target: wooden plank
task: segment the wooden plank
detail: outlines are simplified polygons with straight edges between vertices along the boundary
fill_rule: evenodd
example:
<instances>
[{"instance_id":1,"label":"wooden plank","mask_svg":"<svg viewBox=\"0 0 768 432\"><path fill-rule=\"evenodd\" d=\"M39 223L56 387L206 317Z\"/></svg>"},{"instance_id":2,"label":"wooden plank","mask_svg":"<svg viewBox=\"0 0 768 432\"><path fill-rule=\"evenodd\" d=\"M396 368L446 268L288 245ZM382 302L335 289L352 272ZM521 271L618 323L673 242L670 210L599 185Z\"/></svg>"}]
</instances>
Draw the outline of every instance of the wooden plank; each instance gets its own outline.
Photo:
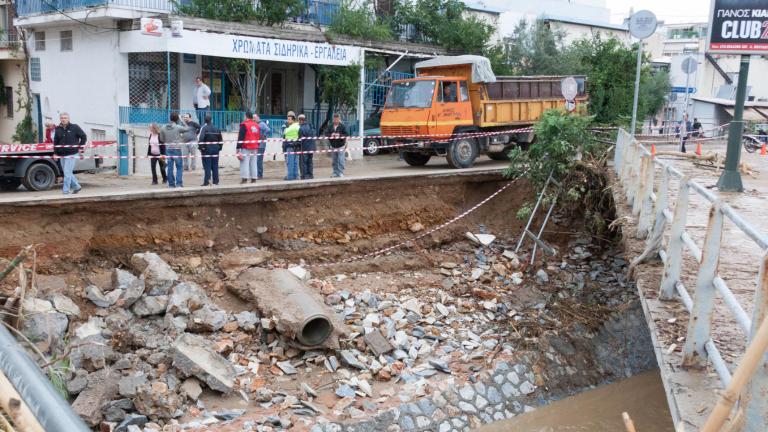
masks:
<instances>
[{"instance_id":1,"label":"wooden plank","mask_svg":"<svg viewBox=\"0 0 768 432\"><path fill-rule=\"evenodd\" d=\"M5 376L1 371L0 374L0 407L12 420L15 426L19 431L32 432L45 432L45 431L9 380Z\"/></svg>"}]
</instances>

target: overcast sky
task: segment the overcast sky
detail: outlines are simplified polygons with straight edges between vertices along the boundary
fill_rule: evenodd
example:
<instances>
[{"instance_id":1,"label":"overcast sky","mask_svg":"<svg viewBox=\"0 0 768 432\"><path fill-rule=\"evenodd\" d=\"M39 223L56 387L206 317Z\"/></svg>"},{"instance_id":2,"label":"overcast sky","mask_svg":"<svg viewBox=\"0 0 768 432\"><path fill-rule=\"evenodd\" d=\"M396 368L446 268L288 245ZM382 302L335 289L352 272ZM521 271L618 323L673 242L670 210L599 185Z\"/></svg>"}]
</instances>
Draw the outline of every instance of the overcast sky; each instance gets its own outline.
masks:
<instances>
[{"instance_id":1,"label":"overcast sky","mask_svg":"<svg viewBox=\"0 0 768 432\"><path fill-rule=\"evenodd\" d=\"M706 0L607 0L607 6L611 11L611 22L622 22L623 18L627 17L631 8L635 8L635 11L645 9L655 13L658 19L668 23L695 22L706 21L710 6L710 1Z\"/></svg>"}]
</instances>

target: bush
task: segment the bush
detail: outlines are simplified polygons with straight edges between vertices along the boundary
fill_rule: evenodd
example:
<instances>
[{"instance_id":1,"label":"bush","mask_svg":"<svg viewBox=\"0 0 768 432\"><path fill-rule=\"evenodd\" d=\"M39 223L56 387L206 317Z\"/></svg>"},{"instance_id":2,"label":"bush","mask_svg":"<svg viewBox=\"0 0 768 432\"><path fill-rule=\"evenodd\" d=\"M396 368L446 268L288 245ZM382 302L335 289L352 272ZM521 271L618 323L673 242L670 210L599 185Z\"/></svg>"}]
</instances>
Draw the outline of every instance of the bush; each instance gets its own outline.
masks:
<instances>
[{"instance_id":1,"label":"bush","mask_svg":"<svg viewBox=\"0 0 768 432\"><path fill-rule=\"evenodd\" d=\"M331 34L341 34L356 38L372 40L390 40L394 39L390 27L385 23L380 21L372 11L367 3L358 8L353 8L350 4L345 2L341 7L339 11L334 17L332 22L328 29Z\"/></svg>"}]
</instances>

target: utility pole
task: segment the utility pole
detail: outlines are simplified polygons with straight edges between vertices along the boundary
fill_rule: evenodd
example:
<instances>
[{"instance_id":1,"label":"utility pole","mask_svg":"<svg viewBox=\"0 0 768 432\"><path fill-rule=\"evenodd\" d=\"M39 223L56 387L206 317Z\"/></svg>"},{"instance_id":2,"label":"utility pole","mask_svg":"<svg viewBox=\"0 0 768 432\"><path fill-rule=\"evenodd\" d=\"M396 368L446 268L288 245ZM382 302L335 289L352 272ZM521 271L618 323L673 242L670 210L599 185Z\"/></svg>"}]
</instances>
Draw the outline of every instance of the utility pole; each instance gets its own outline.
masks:
<instances>
[{"instance_id":1,"label":"utility pole","mask_svg":"<svg viewBox=\"0 0 768 432\"><path fill-rule=\"evenodd\" d=\"M726 157L725 168L717 183L718 189L723 192L743 192L743 185L739 169L739 164L741 148L741 141L744 127L743 116L744 105L746 97L746 91L749 69L750 55L742 54L741 58L734 111L734 115L729 127L729 133Z\"/></svg>"}]
</instances>

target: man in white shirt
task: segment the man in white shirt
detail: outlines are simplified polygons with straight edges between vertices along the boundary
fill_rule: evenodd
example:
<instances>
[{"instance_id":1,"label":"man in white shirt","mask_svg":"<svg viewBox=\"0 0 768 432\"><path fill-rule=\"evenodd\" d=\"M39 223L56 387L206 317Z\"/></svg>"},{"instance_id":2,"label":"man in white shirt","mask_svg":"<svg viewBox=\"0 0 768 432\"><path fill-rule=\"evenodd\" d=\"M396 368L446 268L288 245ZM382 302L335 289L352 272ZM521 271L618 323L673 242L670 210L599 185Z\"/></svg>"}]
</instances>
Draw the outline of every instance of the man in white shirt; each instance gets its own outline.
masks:
<instances>
[{"instance_id":1,"label":"man in white shirt","mask_svg":"<svg viewBox=\"0 0 768 432\"><path fill-rule=\"evenodd\" d=\"M203 83L201 77L196 77L195 84L195 88L193 94L193 104L196 111L199 122L199 124L202 124L206 114L210 109L210 100L211 90L207 85Z\"/></svg>"}]
</instances>

